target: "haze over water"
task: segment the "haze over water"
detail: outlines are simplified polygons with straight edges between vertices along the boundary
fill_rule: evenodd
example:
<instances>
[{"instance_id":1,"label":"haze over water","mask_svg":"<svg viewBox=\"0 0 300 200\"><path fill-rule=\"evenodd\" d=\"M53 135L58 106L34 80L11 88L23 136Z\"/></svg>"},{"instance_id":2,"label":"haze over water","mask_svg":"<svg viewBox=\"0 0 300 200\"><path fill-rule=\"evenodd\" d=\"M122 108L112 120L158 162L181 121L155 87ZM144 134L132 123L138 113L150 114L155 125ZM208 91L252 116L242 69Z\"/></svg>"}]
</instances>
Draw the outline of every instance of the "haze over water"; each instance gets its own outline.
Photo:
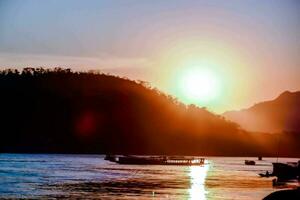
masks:
<instances>
[{"instance_id":1,"label":"haze over water","mask_svg":"<svg viewBox=\"0 0 300 200\"><path fill-rule=\"evenodd\" d=\"M272 183L270 178L260 178L257 174L272 170L271 162L276 161L276 158L265 158L261 161L257 161L257 166L247 166L243 164L246 158L220 157L213 157L207 158L207 163L203 166L154 166L120 165L103 160L103 155L76 155L34 154L0 154L0 198L8 199L21 198L29 199L36 198L73 198L98 199L195 199L199 200L210 199L261 199L274 190ZM299 159L288 158L280 158L281 162L296 161Z\"/></svg>"}]
</instances>

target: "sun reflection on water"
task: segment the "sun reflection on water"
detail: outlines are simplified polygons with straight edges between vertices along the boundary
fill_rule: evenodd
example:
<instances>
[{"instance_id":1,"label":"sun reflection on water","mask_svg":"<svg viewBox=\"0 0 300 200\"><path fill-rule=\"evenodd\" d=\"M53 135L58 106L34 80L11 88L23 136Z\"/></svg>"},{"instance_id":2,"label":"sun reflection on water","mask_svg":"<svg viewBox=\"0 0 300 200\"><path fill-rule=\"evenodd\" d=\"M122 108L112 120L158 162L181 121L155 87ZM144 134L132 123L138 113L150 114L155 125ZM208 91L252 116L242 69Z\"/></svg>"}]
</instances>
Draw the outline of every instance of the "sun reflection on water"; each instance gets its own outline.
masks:
<instances>
[{"instance_id":1,"label":"sun reflection on water","mask_svg":"<svg viewBox=\"0 0 300 200\"><path fill-rule=\"evenodd\" d=\"M191 187L189 190L189 199L192 200L206 200L207 191L205 189L205 181L209 167L209 165L208 163L202 166L192 166L191 165L189 174L191 182Z\"/></svg>"}]
</instances>

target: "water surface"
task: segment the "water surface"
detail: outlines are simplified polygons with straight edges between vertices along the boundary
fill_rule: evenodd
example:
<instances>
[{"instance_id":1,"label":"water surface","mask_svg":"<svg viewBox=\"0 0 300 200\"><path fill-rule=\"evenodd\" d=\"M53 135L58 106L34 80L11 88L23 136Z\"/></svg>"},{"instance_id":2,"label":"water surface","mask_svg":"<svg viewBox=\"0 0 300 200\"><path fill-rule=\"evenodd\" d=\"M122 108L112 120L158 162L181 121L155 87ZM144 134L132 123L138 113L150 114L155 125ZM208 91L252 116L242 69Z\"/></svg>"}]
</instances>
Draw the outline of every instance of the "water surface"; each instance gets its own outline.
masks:
<instances>
[{"instance_id":1,"label":"water surface","mask_svg":"<svg viewBox=\"0 0 300 200\"><path fill-rule=\"evenodd\" d=\"M256 158L208 157L205 166L184 166L120 165L106 161L103 155L64 155L42 154L0 154L0 198L9 199L22 198L26 199L73 198L96 199L195 199L199 200L210 199L261 199L268 194L279 189L272 187L272 178L260 178L257 173L263 173L267 170L272 171L272 162L276 162L276 158L266 158L261 161L256 161L257 165L253 166L248 166L244 165L244 159L251 159L256 160ZM284 162L298 161L294 158L280 158L279 161Z\"/></svg>"}]
</instances>

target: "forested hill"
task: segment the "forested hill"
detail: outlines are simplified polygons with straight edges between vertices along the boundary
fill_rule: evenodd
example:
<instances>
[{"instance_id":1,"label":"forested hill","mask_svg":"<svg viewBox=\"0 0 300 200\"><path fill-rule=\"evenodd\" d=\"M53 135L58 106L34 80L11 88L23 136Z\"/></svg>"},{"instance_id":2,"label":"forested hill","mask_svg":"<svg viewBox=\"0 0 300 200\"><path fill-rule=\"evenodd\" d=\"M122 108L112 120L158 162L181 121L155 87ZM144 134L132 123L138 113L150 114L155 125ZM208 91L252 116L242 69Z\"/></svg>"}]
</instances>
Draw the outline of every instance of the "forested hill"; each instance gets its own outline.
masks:
<instances>
[{"instance_id":1,"label":"forested hill","mask_svg":"<svg viewBox=\"0 0 300 200\"><path fill-rule=\"evenodd\" d=\"M65 153L119 153L124 154L128 153L143 154L190 154L213 155L256 155L266 151L264 145L257 143L251 134L240 131L237 124L227 121L222 117L213 114L204 109L191 105L187 106L181 103L174 98L148 86L143 82L138 82L114 76L96 73L71 72L71 70L58 68L50 70L29 68L25 68L20 72L16 70L4 70L0 72L1 111L0 116L1 129L0 152L42 152Z\"/></svg>"}]
</instances>

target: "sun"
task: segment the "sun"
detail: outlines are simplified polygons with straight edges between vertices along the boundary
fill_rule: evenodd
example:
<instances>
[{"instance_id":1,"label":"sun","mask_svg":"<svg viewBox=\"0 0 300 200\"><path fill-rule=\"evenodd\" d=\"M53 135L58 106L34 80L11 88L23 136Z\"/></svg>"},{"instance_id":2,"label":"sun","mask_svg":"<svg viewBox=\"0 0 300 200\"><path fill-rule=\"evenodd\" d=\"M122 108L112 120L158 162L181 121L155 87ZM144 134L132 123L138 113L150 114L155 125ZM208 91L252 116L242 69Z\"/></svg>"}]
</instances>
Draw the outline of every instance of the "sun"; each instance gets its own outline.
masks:
<instances>
[{"instance_id":1,"label":"sun","mask_svg":"<svg viewBox=\"0 0 300 200\"><path fill-rule=\"evenodd\" d=\"M182 75L181 84L180 82L182 92L186 99L193 102L197 103L205 103L209 102L213 100L219 95L220 89L220 83L218 78L216 74L212 71L208 69L196 68L192 68L194 69L189 69L184 73Z\"/></svg>"}]
</instances>

